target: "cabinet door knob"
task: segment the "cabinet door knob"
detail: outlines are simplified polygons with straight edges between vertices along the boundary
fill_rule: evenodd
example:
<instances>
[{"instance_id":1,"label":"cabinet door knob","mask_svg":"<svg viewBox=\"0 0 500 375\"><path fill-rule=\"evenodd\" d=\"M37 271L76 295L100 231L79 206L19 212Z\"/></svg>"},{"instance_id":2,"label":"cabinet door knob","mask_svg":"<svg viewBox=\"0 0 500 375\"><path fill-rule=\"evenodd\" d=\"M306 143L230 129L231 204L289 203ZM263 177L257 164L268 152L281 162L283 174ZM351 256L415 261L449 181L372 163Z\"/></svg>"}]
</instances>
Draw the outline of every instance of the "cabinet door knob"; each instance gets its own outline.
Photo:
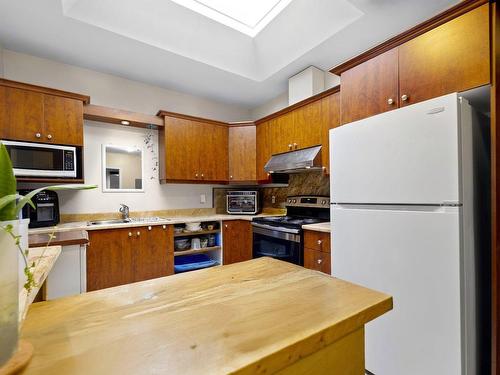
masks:
<instances>
[{"instance_id":1,"label":"cabinet door knob","mask_svg":"<svg viewBox=\"0 0 500 375\"><path fill-rule=\"evenodd\" d=\"M230 179L233 179L233 176L231 174Z\"/></svg>"},{"instance_id":2,"label":"cabinet door knob","mask_svg":"<svg viewBox=\"0 0 500 375\"><path fill-rule=\"evenodd\" d=\"M201 177L204 178L204 174L202 172Z\"/></svg>"},{"instance_id":3,"label":"cabinet door knob","mask_svg":"<svg viewBox=\"0 0 500 375\"><path fill-rule=\"evenodd\" d=\"M228 228L228 225L226 223L224 226L226 227L224 228Z\"/></svg>"},{"instance_id":4,"label":"cabinet door knob","mask_svg":"<svg viewBox=\"0 0 500 375\"><path fill-rule=\"evenodd\" d=\"M403 101L407 101L409 98L409 96L405 94L404 93L401 97L402 102Z\"/></svg>"},{"instance_id":5,"label":"cabinet door knob","mask_svg":"<svg viewBox=\"0 0 500 375\"><path fill-rule=\"evenodd\" d=\"M322 243L322 240L318 240L317 243L319 245L323 244Z\"/></svg>"},{"instance_id":6,"label":"cabinet door knob","mask_svg":"<svg viewBox=\"0 0 500 375\"><path fill-rule=\"evenodd\" d=\"M166 225L163 225L162 228L165 229L166 229Z\"/></svg>"},{"instance_id":7,"label":"cabinet door knob","mask_svg":"<svg viewBox=\"0 0 500 375\"><path fill-rule=\"evenodd\" d=\"M129 232L128 235L130 238L132 236L132 232Z\"/></svg>"},{"instance_id":8,"label":"cabinet door knob","mask_svg":"<svg viewBox=\"0 0 500 375\"><path fill-rule=\"evenodd\" d=\"M390 97L387 101L388 105L390 105L394 104L394 100L391 98Z\"/></svg>"},{"instance_id":9,"label":"cabinet door knob","mask_svg":"<svg viewBox=\"0 0 500 375\"><path fill-rule=\"evenodd\" d=\"M318 259L317 262L319 264L323 263L322 262L322 259Z\"/></svg>"},{"instance_id":10,"label":"cabinet door knob","mask_svg":"<svg viewBox=\"0 0 500 375\"><path fill-rule=\"evenodd\" d=\"M36 133L35 136L37 138L41 138L41 133Z\"/></svg>"},{"instance_id":11,"label":"cabinet door knob","mask_svg":"<svg viewBox=\"0 0 500 375\"><path fill-rule=\"evenodd\" d=\"M150 226L148 226L148 230L151 231L152 229L152 227Z\"/></svg>"},{"instance_id":12,"label":"cabinet door knob","mask_svg":"<svg viewBox=\"0 0 500 375\"><path fill-rule=\"evenodd\" d=\"M292 144L289 144L288 147L290 151L292 148Z\"/></svg>"},{"instance_id":13,"label":"cabinet door knob","mask_svg":"<svg viewBox=\"0 0 500 375\"><path fill-rule=\"evenodd\" d=\"M137 231L137 236L140 236L141 232L140 234L140 231Z\"/></svg>"},{"instance_id":14,"label":"cabinet door knob","mask_svg":"<svg viewBox=\"0 0 500 375\"><path fill-rule=\"evenodd\" d=\"M52 139L52 135L50 134L48 134L47 136L47 140L48 138L49 140Z\"/></svg>"},{"instance_id":15,"label":"cabinet door knob","mask_svg":"<svg viewBox=\"0 0 500 375\"><path fill-rule=\"evenodd\" d=\"M195 177L198 178L199 174L198 176L198 172L197 174L196 172Z\"/></svg>"},{"instance_id":16,"label":"cabinet door knob","mask_svg":"<svg viewBox=\"0 0 500 375\"><path fill-rule=\"evenodd\" d=\"M297 149L298 144L297 143L293 143L294 150L295 149Z\"/></svg>"}]
</instances>

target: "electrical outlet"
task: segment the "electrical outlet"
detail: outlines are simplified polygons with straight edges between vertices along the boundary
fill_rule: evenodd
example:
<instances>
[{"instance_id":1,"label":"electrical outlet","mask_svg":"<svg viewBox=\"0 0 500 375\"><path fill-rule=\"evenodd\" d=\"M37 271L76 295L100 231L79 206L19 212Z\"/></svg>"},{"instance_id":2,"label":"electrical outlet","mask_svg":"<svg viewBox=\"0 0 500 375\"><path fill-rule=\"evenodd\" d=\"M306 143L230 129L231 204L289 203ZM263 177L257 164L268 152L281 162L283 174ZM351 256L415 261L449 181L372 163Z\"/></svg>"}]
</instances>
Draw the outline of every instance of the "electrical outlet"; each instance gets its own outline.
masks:
<instances>
[{"instance_id":1,"label":"electrical outlet","mask_svg":"<svg viewBox=\"0 0 500 375\"><path fill-rule=\"evenodd\" d=\"M273 194L272 199L272 203L275 204L276 202L276 198Z\"/></svg>"},{"instance_id":2,"label":"electrical outlet","mask_svg":"<svg viewBox=\"0 0 500 375\"><path fill-rule=\"evenodd\" d=\"M200 203L205 204L206 202L206 195L204 194L200 194Z\"/></svg>"}]
</instances>

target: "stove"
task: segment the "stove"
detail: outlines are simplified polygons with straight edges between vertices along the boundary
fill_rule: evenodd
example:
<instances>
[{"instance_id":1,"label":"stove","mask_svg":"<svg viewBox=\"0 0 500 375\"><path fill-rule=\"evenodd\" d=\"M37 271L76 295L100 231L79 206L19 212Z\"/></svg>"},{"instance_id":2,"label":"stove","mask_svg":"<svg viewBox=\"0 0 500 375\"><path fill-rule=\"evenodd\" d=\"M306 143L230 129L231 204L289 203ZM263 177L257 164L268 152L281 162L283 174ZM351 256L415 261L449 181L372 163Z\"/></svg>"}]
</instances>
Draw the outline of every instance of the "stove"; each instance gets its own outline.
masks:
<instances>
[{"instance_id":1,"label":"stove","mask_svg":"<svg viewBox=\"0 0 500 375\"><path fill-rule=\"evenodd\" d=\"M253 232L253 258L268 256L296 264L303 265L303 234L302 225L308 224L312 224L330 221L330 204L329 197L319 196L295 196L288 197L286 202L287 216L276 216L260 217L254 218L252 222Z\"/></svg>"}]
</instances>

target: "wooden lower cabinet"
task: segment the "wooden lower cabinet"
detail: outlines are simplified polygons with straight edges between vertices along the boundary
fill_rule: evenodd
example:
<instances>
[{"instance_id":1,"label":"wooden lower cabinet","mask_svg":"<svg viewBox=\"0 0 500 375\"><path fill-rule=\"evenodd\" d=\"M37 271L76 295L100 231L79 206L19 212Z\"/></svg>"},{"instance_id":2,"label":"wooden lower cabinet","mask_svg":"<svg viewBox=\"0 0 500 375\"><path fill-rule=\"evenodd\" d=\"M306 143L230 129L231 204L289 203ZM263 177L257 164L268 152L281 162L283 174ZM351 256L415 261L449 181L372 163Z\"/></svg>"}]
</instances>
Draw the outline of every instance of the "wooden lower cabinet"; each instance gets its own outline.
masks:
<instances>
[{"instance_id":1,"label":"wooden lower cabinet","mask_svg":"<svg viewBox=\"0 0 500 375\"><path fill-rule=\"evenodd\" d=\"M327 274L331 274L331 258L330 254L307 248L304 248L304 267L310 269L319 271Z\"/></svg>"},{"instance_id":2,"label":"wooden lower cabinet","mask_svg":"<svg viewBox=\"0 0 500 375\"><path fill-rule=\"evenodd\" d=\"M86 256L87 264L87 291L91 291L173 274L173 227L169 225L160 226L144 227L97 230L89 231L89 243Z\"/></svg>"},{"instance_id":3,"label":"wooden lower cabinet","mask_svg":"<svg viewBox=\"0 0 500 375\"><path fill-rule=\"evenodd\" d=\"M236 220L232 221L224 221L222 230L223 240L223 265L235 263L252 259L252 249L253 243L251 222L244 220Z\"/></svg>"},{"instance_id":4,"label":"wooden lower cabinet","mask_svg":"<svg viewBox=\"0 0 500 375\"><path fill-rule=\"evenodd\" d=\"M304 267L322 272L327 274L331 274L331 250L330 233L318 232L317 231L305 230L304 233Z\"/></svg>"},{"instance_id":5,"label":"wooden lower cabinet","mask_svg":"<svg viewBox=\"0 0 500 375\"><path fill-rule=\"evenodd\" d=\"M141 240L140 246L136 246L134 250L134 280L135 282L161 277L174 274L173 239L173 225L164 225L141 228L140 233L144 232L145 238L142 238L143 242Z\"/></svg>"}]
</instances>

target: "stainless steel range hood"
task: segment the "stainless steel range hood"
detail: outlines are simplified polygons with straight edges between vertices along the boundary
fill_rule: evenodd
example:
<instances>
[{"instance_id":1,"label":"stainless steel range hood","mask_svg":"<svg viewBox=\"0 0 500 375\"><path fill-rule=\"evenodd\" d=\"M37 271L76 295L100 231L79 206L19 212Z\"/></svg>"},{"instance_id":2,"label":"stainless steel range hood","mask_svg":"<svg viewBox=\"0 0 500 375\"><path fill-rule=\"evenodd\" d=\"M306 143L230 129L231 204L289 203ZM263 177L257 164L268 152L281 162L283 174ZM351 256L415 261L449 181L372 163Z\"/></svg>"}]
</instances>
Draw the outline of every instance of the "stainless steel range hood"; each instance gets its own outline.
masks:
<instances>
[{"instance_id":1,"label":"stainless steel range hood","mask_svg":"<svg viewBox=\"0 0 500 375\"><path fill-rule=\"evenodd\" d=\"M322 146L319 145L303 149L272 155L271 159L266 164L264 167L265 171L269 173L296 173L308 171L322 170L321 155L321 150Z\"/></svg>"}]
</instances>

